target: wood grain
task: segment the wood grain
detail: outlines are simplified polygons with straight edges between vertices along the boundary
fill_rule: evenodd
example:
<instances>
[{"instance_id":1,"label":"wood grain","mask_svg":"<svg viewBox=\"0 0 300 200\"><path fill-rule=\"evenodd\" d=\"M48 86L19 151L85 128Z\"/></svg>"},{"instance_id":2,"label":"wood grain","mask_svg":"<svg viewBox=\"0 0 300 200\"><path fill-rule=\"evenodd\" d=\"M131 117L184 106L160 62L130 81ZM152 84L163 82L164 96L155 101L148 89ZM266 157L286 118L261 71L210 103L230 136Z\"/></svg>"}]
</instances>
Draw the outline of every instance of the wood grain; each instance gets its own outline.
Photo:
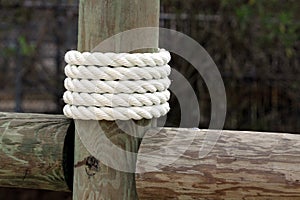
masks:
<instances>
[{"instance_id":1,"label":"wood grain","mask_svg":"<svg viewBox=\"0 0 300 200\"><path fill-rule=\"evenodd\" d=\"M69 167L67 163L67 157L72 159L73 155L69 150L73 148L73 145L65 148L64 144L70 144L69 142L65 142L66 137L71 121L63 116L57 115L52 115L9 113L0 113L0 187L12 187L38 189L43 189L59 191L71 191L67 183L67 179L73 176L72 171L64 171L65 167ZM71 137L69 136L72 140L72 134L70 131Z\"/></svg>"},{"instance_id":2,"label":"wood grain","mask_svg":"<svg viewBox=\"0 0 300 200\"><path fill-rule=\"evenodd\" d=\"M116 34L130 29L142 27L158 27L159 19L159 0L81 0L79 10L78 51L91 51L102 41ZM116 170L106 166L91 155L81 141L78 134L75 135L75 164L74 173L73 196L73 200L94 199L137 199L136 192L134 173L128 173ZM99 136L105 135L110 141L118 147L127 151L133 152L137 152L140 140L127 134L119 128L117 123L105 121L98 121L103 131L99 131ZM149 128L155 126L156 120L142 120L137 122L142 128L133 128L134 122L121 122L131 130L131 135L138 135L142 136ZM115 41L113 45L98 48L97 51L106 52L110 51L115 52L122 52L129 47L124 45L121 37ZM152 37L148 38L146 37L138 38L133 42L125 45L142 46L144 42L151 43L154 47L158 47L158 32ZM115 159L123 160L125 163L137 159L135 158L129 158L125 156L116 158L112 155L108 155ZM142 52L154 51L154 49L144 49ZM88 161L94 165L88 167ZM96 138L89 138L92 141ZM131 165L136 163L128 163Z\"/></svg>"},{"instance_id":3,"label":"wood grain","mask_svg":"<svg viewBox=\"0 0 300 200\"><path fill-rule=\"evenodd\" d=\"M142 172L136 175L137 192L140 199L296 199L300 199L300 135L281 133L268 133L236 131L224 131L215 145L211 140L204 141L206 134L212 134L216 135L217 133L211 130L174 129L165 128L157 132L157 129L152 129L146 133L140 147L137 162L137 171ZM204 143L214 146L211 152L203 158L198 158L200 146ZM180 156L175 152L180 152L181 148L187 148L185 152ZM166 166L165 163L173 159L176 161ZM192 141L190 145L186 145L188 140Z\"/></svg>"}]
</instances>

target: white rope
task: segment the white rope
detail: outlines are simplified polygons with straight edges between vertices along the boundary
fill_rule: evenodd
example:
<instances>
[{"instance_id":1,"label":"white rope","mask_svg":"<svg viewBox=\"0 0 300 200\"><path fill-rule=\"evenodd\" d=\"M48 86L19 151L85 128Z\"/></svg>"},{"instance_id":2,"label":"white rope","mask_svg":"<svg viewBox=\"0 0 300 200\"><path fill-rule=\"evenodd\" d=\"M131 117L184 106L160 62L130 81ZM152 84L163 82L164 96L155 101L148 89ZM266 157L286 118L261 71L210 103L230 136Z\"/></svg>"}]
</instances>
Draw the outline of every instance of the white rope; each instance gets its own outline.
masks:
<instances>
[{"instance_id":1,"label":"white rope","mask_svg":"<svg viewBox=\"0 0 300 200\"><path fill-rule=\"evenodd\" d=\"M67 65L65 68L65 73L69 78L78 79L111 80L139 80L144 79L148 80L153 79L158 79L165 78L170 75L171 70L169 65L160 66L152 67L133 67L129 68L121 67L107 67L89 66L85 66Z\"/></svg>"},{"instance_id":2,"label":"white rope","mask_svg":"<svg viewBox=\"0 0 300 200\"><path fill-rule=\"evenodd\" d=\"M66 78L64 82L65 88L69 91L75 92L92 93L96 93L100 94L107 93L113 94L124 93L128 94L137 93L143 94L144 93L162 91L166 90L170 85L171 81L167 78L154 80L148 80L126 81L104 81L96 80L76 79Z\"/></svg>"},{"instance_id":3,"label":"white rope","mask_svg":"<svg viewBox=\"0 0 300 200\"><path fill-rule=\"evenodd\" d=\"M167 90L171 83L167 76L170 75L171 69L167 64L170 60L170 53L162 49L157 53L136 53L132 54L126 53L95 53L72 51L67 52L65 56L65 60L68 64L65 68L66 77L64 84L67 90L64 94L63 98L66 104L63 110L66 116L74 119L91 120L127 120L132 119L139 120L143 118L148 119L161 117L170 110L168 102L171 93Z\"/></svg>"},{"instance_id":4,"label":"white rope","mask_svg":"<svg viewBox=\"0 0 300 200\"><path fill-rule=\"evenodd\" d=\"M85 93L81 93L66 91L63 96L64 102L71 105L80 106L86 106L109 107L129 107L133 106L137 107L146 106L159 105L165 103L169 100L170 96L170 91L166 90L162 92L147 93L143 94L103 94L91 93L93 94Z\"/></svg>"},{"instance_id":5,"label":"white rope","mask_svg":"<svg viewBox=\"0 0 300 200\"><path fill-rule=\"evenodd\" d=\"M171 57L169 52L163 49L159 49L161 50L157 53L132 53L134 54L126 53L108 53L92 52L94 53L87 52L81 53L77 51L73 50L70 51L65 54L65 59L66 63L73 65L92 65L105 66L122 67L120 66L131 67L138 66L142 67L151 66L151 67L155 66L159 66L166 65L170 61Z\"/></svg>"},{"instance_id":6,"label":"white rope","mask_svg":"<svg viewBox=\"0 0 300 200\"><path fill-rule=\"evenodd\" d=\"M108 121L117 120L128 120L130 119L139 120L143 118L148 119L154 118L158 118L164 115L168 112L170 108L168 103L163 103L165 104L151 106L137 107L116 107L112 108L108 107L87 107L81 106L65 105L63 111L66 116L70 118L76 119L89 120L110 120Z\"/></svg>"}]
</instances>

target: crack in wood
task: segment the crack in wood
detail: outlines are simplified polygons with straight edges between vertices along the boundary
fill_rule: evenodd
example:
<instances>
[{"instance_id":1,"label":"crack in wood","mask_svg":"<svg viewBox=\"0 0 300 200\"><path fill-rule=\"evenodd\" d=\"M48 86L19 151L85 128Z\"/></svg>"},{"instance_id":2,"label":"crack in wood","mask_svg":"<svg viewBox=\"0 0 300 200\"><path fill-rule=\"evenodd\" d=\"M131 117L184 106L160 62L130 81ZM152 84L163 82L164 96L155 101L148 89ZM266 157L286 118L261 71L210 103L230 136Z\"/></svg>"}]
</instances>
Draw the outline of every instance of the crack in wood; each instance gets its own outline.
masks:
<instances>
[{"instance_id":1,"label":"crack in wood","mask_svg":"<svg viewBox=\"0 0 300 200\"><path fill-rule=\"evenodd\" d=\"M23 179L23 182L29 173L30 169L27 168L25 171L22 181Z\"/></svg>"}]
</instances>

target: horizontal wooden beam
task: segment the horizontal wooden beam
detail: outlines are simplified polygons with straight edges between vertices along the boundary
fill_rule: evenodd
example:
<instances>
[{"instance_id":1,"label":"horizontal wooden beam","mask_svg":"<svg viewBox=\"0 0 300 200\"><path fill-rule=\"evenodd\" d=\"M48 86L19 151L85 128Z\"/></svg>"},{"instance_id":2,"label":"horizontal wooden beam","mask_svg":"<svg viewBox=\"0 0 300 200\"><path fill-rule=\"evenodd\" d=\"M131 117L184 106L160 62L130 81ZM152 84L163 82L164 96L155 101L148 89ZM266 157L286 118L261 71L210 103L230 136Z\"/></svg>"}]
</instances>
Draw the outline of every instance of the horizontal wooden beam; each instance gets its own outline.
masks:
<instances>
[{"instance_id":1,"label":"horizontal wooden beam","mask_svg":"<svg viewBox=\"0 0 300 200\"><path fill-rule=\"evenodd\" d=\"M300 135L281 133L269 133L234 131L223 131L216 144L211 140L204 137L208 135L217 136L216 132L211 130L177 129L164 128L149 130L143 140L138 154L137 171L142 173L136 175L137 191L140 199L197 199L201 198L216 199L221 198L234 199L250 198L261 199L300 199ZM0 113L0 187L11 187L54 190L55 191L71 191L73 172L73 161L74 127L71 121L62 116L56 115L24 114L12 113ZM199 150L204 143L214 147L205 158L198 158Z\"/></svg>"},{"instance_id":2,"label":"horizontal wooden beam","mask_svg":"<svg viewBox=\"0 0 300 200\"><path fill-rule=\"evenodd\" d=\"M136 175L137 192L140 199L300 199L300 135L293 134L279 133L246 132L242 131L223 131L216 144L212 138L217 138L218 134L216 131L208 130L176 129L164 128L159 131L156 129L152 129L146 133L140 146L137 164L137 172L142 172ZM199 158L199 151L203 143L214 148L203 158ZM208 133L211 137L205 139Z\"/></svg>"},{"instance_id":3,"label":"horizontal wooden beam","mask_svg":"<svg viewBox=\"0 0 300 200\"><path fill-rule=\"evenodd\" d=\"M60 115L53 115L9 113L0 113L0 187L12 187L38 189L42 189L58 191L71 191L68 185L72 186L73 170L74 127L71 121Z\"/></svg>"}]
</instances>

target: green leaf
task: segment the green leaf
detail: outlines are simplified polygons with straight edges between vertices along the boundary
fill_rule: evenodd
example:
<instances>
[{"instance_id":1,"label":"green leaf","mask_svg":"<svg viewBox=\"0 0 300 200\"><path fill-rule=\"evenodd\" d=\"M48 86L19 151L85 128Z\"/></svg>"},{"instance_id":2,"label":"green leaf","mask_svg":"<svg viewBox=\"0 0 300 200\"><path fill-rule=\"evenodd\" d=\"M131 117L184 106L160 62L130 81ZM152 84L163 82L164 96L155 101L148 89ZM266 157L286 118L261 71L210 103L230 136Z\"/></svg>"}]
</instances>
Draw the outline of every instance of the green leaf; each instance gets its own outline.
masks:
<instances>
[{"instance_id":1,"label":"green leaf","mask_svg":"<svg viewBox=\"0 0 300 200\"><path fill-rule=\"evenodd\" d=\"M29 56L33 54L35 50L35 45L33 44L29 44L24 36L20 36L18 39L18 41L20 49L21 54L25 56Z\"/></svg>"}]
</instances>

